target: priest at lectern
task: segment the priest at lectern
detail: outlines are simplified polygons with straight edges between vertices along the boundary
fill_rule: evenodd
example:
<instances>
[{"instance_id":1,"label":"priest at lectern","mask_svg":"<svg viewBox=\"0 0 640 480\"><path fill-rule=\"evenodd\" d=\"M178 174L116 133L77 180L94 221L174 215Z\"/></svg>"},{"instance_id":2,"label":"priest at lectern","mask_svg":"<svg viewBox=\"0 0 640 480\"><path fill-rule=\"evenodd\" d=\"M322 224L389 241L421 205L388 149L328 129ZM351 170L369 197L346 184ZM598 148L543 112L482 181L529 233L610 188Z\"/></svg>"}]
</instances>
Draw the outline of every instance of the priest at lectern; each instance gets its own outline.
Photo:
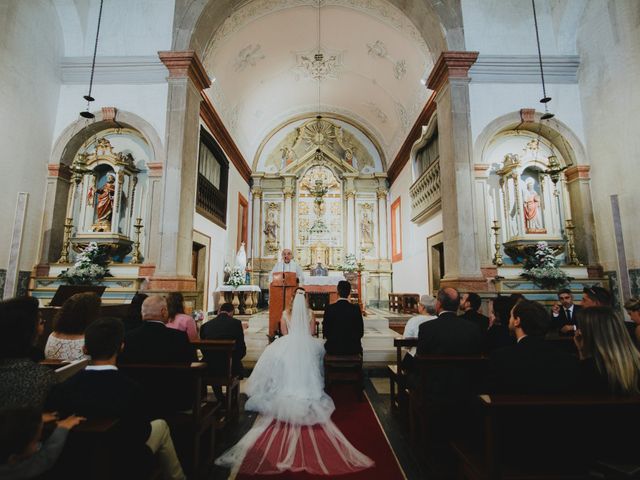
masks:
<instances>
[{"instance_id":1,"label":"priest at lectern","mask_svg":"<svg viewBox=\"0 0 640 480\"><path fill-rule=\"evenodd\" d=\"M292 251L289 249L283 249L282 254L282 260L276 263L271 272L269 276L269 282L271 283L273 279L273 274L292 272L296 273L299 286L302 286L304 282L304 274L302 269L292 258Z\"/></svg>"}]
</instances>

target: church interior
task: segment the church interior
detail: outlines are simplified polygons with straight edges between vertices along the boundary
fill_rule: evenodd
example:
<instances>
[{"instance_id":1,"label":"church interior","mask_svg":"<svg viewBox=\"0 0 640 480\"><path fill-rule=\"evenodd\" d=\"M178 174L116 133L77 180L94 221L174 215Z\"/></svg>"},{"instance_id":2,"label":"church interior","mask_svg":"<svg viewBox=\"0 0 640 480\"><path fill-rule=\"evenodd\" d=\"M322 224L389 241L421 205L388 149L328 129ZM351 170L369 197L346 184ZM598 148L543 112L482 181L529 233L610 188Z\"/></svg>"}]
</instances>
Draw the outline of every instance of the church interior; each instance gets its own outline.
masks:
<instances>
[{"instance_id":1,"label":"church interior","mask_svg":"<svg viewBox=\"0 0 640 480\"><path fill-rule=\"evenodd\" d=\"M439 313L453 288L462 304L476 294L479 312L494 321L498 298L518 297L543 306L553 323L563 291L585 311L591 292L606 291L608 312L627 327L632 344L640 340L640 249L637 222L640 138L640 1L631 0L0 0L0 173L4 186L0 191L0 292L4 300L26 296L36 298L47 334L55 329L63 300L78 292L95 292L101 299L102 316L122 317L137 296L182 294L184 312L200 327L216 320L227 303L245 332L244 379L230 371L222 382L226 400L193 411L193 443L173 439L187 478L256 478L260 472L215 465L213 460L252 429L256 414L244 408L247 382L264 352L282 337L281 316L302 286L315 323L314 334L323 340L323 311L339 299L338 282L347 280L363 324L360 359L326 356L323 375L337 409L332 419L350 442L375 462L375 467L345 474L346 479L499 478L640 478L637 458L591 455L597 462L550 462L549 470L514 459L489 426L520 408L518 417L530 431L521 441L533 452L537 440L553 445L576 436L606 438L612 415L640 417L640 384L631 389L632 396L544 397L545 391L491 400L475 382L492 360L488 352L451 351L455 359L417 357L419 368L404 372L402 355L423 340L405 335L410 319L425 314L425 295L431 296ZM465 369L473 400L436 402L423 389L433 368ZM548 341L583 362L587 357L577 339L589 331L576 320L570 337L556 331ZM569 407L583 410L599 427L562 421ZM326 472L280 472L273 478L336 478L330 466ZM193 375L207 398L220 396L193 367L183 375ZM88 478L125 478L107 475L96 458ZM501 322L514 335L515 302ZM195 333L199 361L206 361L206 340ZM635 348L625 366L640 365ZM477 451L467 445L467 436L483 445ZM107 436L103 430L76 434Z\"/></svg>"}]
</instances>

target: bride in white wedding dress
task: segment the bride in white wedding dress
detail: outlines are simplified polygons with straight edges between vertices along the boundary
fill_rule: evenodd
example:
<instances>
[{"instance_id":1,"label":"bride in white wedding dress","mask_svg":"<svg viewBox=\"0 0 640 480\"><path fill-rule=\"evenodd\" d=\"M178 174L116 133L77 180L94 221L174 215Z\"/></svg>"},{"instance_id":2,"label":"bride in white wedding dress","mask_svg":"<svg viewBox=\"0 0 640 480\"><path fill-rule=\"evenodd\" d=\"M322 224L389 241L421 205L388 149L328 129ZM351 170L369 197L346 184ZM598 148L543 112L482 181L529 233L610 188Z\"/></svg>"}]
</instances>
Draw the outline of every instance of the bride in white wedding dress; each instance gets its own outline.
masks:
<instances>
[{"instance_id":1,"label":"bride in white wedding dress","mask_svg":"<svg viewBox=\"0 0 640 480\"><path fill-rule=\"evenodd\" d=\"M215 461L217 465L228 467L245 474L260 474L279 473L286 470L297 471L306 471L313 474L336 475L358 471L373 466L373 461L353 447L330 418L335 408L334 402L324 391L323 367L324 348L321 340L314 338L310 332L310 321L304 288L295 292L290 319L286 317L288 334L277 339L264 350L247 382L246 392L249 397L244 409L260 413L250 431L235 445Z\"/></svg>"}]
</instances>

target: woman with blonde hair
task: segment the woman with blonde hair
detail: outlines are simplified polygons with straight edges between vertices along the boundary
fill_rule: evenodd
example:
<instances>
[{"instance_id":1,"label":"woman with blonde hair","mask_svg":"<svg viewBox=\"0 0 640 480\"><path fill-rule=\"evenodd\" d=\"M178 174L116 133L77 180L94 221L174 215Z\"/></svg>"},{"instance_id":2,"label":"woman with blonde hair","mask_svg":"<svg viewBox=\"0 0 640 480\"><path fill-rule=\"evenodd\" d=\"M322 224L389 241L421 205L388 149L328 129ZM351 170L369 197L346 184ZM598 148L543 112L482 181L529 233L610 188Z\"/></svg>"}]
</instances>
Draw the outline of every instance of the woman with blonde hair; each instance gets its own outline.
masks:
<instances>
[{"instance_id":1,"label":"woman with blonde hair","mask_svg":"<svg viewBox=\"0 0 640 480\"><path fill-rule=\"evenodd\" d=\"M578 328L574 340L580 354L582 382L586 390L592 392L622 394L640 394L640 354L634 345L620 315L608 307L592 307L582 310L578 315Z\"/></svg>"},{"instance_id":2,"label":"woman with blonde hair","mask_svg":"<svg viewBox=\"0 0 640 480\"><path fill-rule=\"evenodd\" d=\"M308 303L308 298L304 289L305 288L298 287L295 291L292 297L287 309L283 313L280 322L280 331L282 335L288 335L289 327L294 300L296 299L296 295L299 292L304 296L307 313L309 320L309 326L311 335L316 335L316 323L313 311L309 308Z\"/></svg>"}]
</instances>

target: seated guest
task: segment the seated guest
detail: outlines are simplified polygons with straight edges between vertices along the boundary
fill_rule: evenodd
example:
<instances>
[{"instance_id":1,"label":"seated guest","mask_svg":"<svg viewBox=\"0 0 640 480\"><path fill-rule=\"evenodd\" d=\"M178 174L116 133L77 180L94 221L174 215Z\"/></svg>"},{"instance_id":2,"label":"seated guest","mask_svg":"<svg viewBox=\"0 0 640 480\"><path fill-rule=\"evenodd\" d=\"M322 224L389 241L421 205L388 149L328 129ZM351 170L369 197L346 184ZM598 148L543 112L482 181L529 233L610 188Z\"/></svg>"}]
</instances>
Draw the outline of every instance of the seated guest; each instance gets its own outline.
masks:
<instances>
[{"instance_id":1,"label":"seated guest","mask_svg":"<svg viewBox=\"0 0 640 480\"><path fill-rule=\"evenodd\" d=\"M437 319L435 305L436 301L434 297L430 295L422 295L418 304L418 315L414 316L408 320L405 326L403 334L403 338L417 338L420 325L426 321ZM413 361L413 358L416 354L416 347L412 347L405 355L402 361L402 368L407 371L411 370Z\"/></svg>"},{"instance_id":2,"label":"seated guest","mask_svg":"<svg viewBox=\"0 0 640 480\"><path fill-rule=\"evenodd\" d=\"M435 306L438 318L422 323L419 328L417 354L473 354L481 352L483 343L482 335L477 325L456 315L460 302L459 292L453 288L443 288L438 291Z\"/></svg>"},{"instance_id":3,"label":"seated guest","mask_svg":"<svg viewBox=\"0 0 640 480\"><path fill-rule=\"evenodd\" d=\"M141 312L143 322L142 326L125 334L125 347L120 359L121 363L190 363L197 360L194 350L185 332L165 327L168 320L168 309L166 301L162 296L156 295L146 298L142 305Z\"/></svg>"},{"instance_id":4,"label":"seated guest","mask_svg":"<svg viewBox=\"0 0 640 480\"><path fill-rule=\"evenodd\" d=\"M56 422L56 427L46 440L41 442L41 438L43 426L43 416L40 411L32 407L20 407L0 410L0 478L6 480L35 478L51 469L59 458L65 444L69 430L85 419L74 415Z\"/></svg>"},{"instance_id":5,"label":"seated guest","mask_svg":"<svg viewBox=\"0 0 640 480\"><path fill-rule=\"evenodd\" d=\"M167 327L186 332L191 342L198 340L198 334L195 320L189 315L185 314L184 305L184 299L181 293L177 292L168 294L167 299L167 303L169 319L166 325Z\"/></svg>"},{"instance_id":6,"label":"seated guest","mask_svg":"<svg viewBox=\"0 0 640 480\"><path fill-rule=\"evenodd\" d=\"M324 313L323 320L323 335L326 340L325 345L325 350L328 355L347 355L362 354L362 350L361 339L364 334L364 325L360 307L356 304L351 303L349 299L351 292L351 285L347 280L343 280L338 283L337 288L339 298L336 302L327 306Z\"/></svg>"},{"instance_id":7,"label":"seated guest","mask_svg":"<svg viewBox=\"0 0 640 480\"><path fill-rule=\"evenodd\" d=\"M87 354L91 356L91 363L84 370L53 389L47 401L47 407L62 413L75 412L89 418L120 418L119 435L116 447L119 458L123 459L122 474L141 475L149 465L149 452L157 454L164 478L179 479L185 478L174 448L167 423L159 418L149 422L148 405L142 387L122 374L116 366L116 359L123 346L124 329L121 321L114 318L104 318L94 322L87 328L84 348Z\"/></svg>"},{"instance_id":8,"label":"seated guest","mask_svg":"<svg viewBox=\"0 0 640 480\"><path fill-rule=\"evenodd\" d=\"M49 336L45 348L45 358L71 361L83 359L84 332L87 326L98 317L101 303L101 299L93 293L78 293L66 300L54 321L53 331Z\"/></svg>"},{"instance_id":9,"label":"seated guest","mask_svg":"<svg viewBox=\"0 0 640 480\"><path fill-rule=\"evenodd\" d=\"M27 406L42 408L45 399L54 382L53 374L49 369L34 362L29 357L36 334L39 320L38 300L32 297L21 297L0 302L0 358L0 408Z\"/></svg>"},{"instance_id":10,"label":"seated guest","mask_svg":"<svg viewBox=\"0 0 640 480\"><path fill-rule=\"evenodd\" d=\"M633 339L637 346L640 346L640 298L634 297L627 301L624 306L629 316L634 323L633 334Z\"/></svg>"},{"instance_id":11,"label":"seated guest","mask_svg":"<svg viewBox=\"0 0 640 480\"><path fill-rule=\"evenodd\" d=\"M611 307L613 303L613 298L610 292L604 288L599 286L595 286L591 287L584 287L583 292L582 304L582 308L587 308L597 306L602 306Z\"/></svg>"},{"instance_id":12,"label":"seated guest","mask_svg":"<svg viewBox=\"0 0 640 480\"><path fill-rule=\"evenodd\" d=\"M233 318L234 306L230 303L225 303L220 306L218 315L213 319L203 324L201 331L201 338L204 340L235 340L236 342L232 357L232 370L234 374L243 377L244 373L243 365L241 360L246 354L246 348L244 336L244 331L240 320ZM205 359L208 363L209 369L220 374L226 374L225 370L226 366L226 354L205 353Z\"/></svg>"},{"instance_id":13,"label":"seated guest","mask_svg":"<svg viewBox=\"0 0 640 480\"><path fill-rule=\"evenodd\" d=\"M479 312L482 305L481 297L475 292L463 294L460 305L460 309L464 312L461 317L466 319L477 325L483 334L489 329L489 318Z\"/></svg>"},{"instance_id":14,"label":"seated guest","mask_svg":"<svg viewBox=\"0 0 640 480\"><path fill-rule=\"evenodd\" d=\"M592 307L583 309L578 317L578 329L574 338L580 357L581 379L583 388L590 392L636 395L640 393L640 355L627 332L621 316L608 307Z\"/></svg>"},{"instance_id":15,"label":"seated guest","mask_svg":"<svg viewBox=\"0 0 640 480\"><path fill-rule=\"evenodd\" d=\"M157 364L178 363L189 364L197 360L196 353L185 332L165 327L168 320L168 311L166 301L163 296L156 295L148 297L144 302L141 311L143 322L142 326L125 334L125 347L118 361L123 364ZM190 379L178 375L169 377L162 371L155 375L147 375L143 378L135 377L145 388L149 397L161 399L153 406L155 415L160 416L169 412L191 408L191 397Z\"/></svg>"},{"instance_id":16,"label":"seated guest","mask_svg":"<svg viewBox=\"0 0 640 480\"><path fill-rule=\"evenodd\" d=\"M149 296L143 293L136 293L133 297L129 305L126 316L123 320L125 332L129 331L142 326L141 307L144 300Z\"/></svg>"},{"instance_id":17,"label":"seated guest","mask_svg":"<svg viewBox=\"0 0 640 480\"><path fill-rule=\"evenodd\" d=\"M516 302L513 297L499 296L491 300L490 305L490 325L485 335L485 350L489 352L503 347L510 346L515 344L515 338L509 333L508 324L511 310Z\"/></svg>"},{"instance_id":18,"label":"seated guest","mask_svg":"<svg viewBox=\"0 0 640 480\"><path fill-rule=\"evenodd\" d=\"M552 317L551 330L556 331L562 334L573 334L576 329L576 315L582 307L573 303L573 295L569 289L561 289L558 293L558 297L559 303L554 304L552 308Z\"/></svg>"},{"instance_id":19,"label":"seated guest","mask_svg":"<svg viewBox=\"0 0 640 480\"><path fill-rule=\"evenodd\" d=\"M543 341L550 322L549 315L544 306L534 301L521 300L512 309L509 321L509 329L518 342L514 345L493 351L490 356L489 371L489 390L493 393L539 394L544 393L561 393L573 391L577 383L578 363L576 358L566 353L556 350L550 343Z\"/></svg>"}]
</instances>

